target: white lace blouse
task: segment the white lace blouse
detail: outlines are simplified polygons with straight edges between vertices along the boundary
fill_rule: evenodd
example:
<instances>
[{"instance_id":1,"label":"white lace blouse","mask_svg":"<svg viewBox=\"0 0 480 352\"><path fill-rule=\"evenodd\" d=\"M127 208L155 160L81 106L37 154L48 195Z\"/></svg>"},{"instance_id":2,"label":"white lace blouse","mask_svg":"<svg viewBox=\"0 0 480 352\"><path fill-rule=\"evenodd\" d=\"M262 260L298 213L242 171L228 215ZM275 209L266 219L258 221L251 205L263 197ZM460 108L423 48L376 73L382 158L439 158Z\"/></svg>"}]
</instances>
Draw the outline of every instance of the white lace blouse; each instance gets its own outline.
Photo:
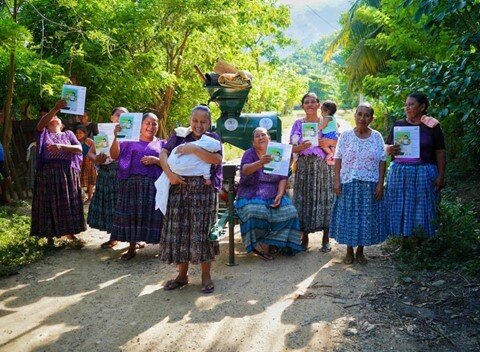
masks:
<instances>
[{"instance_id":1,"label":"white lace blouse","mask_svg":"<svg viewBox=\"0 0 480 352\"><path fill-rule=\"evenodd\" d=\"M342 160L340 175L340 183L347 183L356 180L378 182L379 174L379 163L386 160L383 137L378 131L372 130L371 134L368 138L362 139L356 136L353 130L343 132L340 136L336 149L334 158Z\"/></svg>"}]
</instances>

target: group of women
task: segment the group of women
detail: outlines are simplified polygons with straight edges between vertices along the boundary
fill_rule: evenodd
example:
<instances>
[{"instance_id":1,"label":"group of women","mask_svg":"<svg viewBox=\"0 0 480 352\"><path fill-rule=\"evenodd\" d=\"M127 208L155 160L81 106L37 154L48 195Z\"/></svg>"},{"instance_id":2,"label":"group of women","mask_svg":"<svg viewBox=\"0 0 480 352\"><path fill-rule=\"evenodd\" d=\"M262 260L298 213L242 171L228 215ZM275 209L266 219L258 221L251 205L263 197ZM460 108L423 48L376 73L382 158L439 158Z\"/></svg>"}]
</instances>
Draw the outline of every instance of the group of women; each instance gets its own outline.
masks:
<instances>
[{"instance_id":1,"label":"group of women","mask_svg":"<svg viewBox=\"0 0 480 352\"><path fill-rule=\"evenodd\" d=\"M395 124L401 126L420 126L420 157L414 160L394 160L388 173L386 197L382 197L386 152L394 156L400 153L399 147L394 144L391 133L386 147L380 134L369 127L373 119L373 110L369 104L360 104L355 113L355 128L342 134L339 138L333 168L325 160L321 131L319 131L319 146L312 146L310 141L302 141L301 126L303 122L321 122L318 112L320 102L314 93L307 93L301 102L307 116L295 122L290 137L294 153L298 154L293 201L286 195L287 177L265 173L263 167L272 160L266 153L270 138L266 129L256 128L252 137L252 148L244 153L241 163L241 175L235 208L241 222L241 234L247 251L269 261L277 250L289 256L308 248L309 234L323 230L322 251L330 252L329 235L348 247L345 263L366 263L362 246L382 242L388 234L411 236L420 225L428 236L434 234L433 221L439 191L442 187L445 167L445 150L443 136L437 120L425 116L428 102L423 95L409 95L405 109L407 118ZM87 154L98 167L98 177L87 220L90 226L110 233L110 240L102 244L102 248L110 248L120 242L129 242L128 250L120 257L126 261L134 257L137 249L147 243L160 244L160 260L178 266L178 275L164 284L164 290L173 290L187 285L189 264L201 264L202 293L213 293L214 286L211 276L211 263L219 252L219 242L209 240L209 233L216 220L218 196L222 180L222 151L210 152L193 143L205 135L220 140L219 136L210 132L211 116L209 108L200 104L191 111L189 132L183 135L173 134L166 142L157 138L158 119L152 112L143 115L139 142L119 142L116 136L122 128L117 124L109 156L96 153L94 144ZM60 100L51 111L42 117L37 126L37 168L32 206L31 235L47 238L52 245L54 237L67 236L71 239L86 229L79 176L82 149L75 135L69 131L61 132L61 120L55 115L66 103ZM175 149L174 153L193 154L210 165L210 182L205 182L204 177L179 175L171 171L167 161L169 154ZM163 171L171 183L166 214L155 209L155 181ZM115 108L110 121L116 122L126 108Z\"/></svg>"},{"instance_id":2,"label":"group of women","mask_svg":"<svg viewBox=\"0 0 480 352\"><path fill-rule=\"evenodd\" d=\"M318 146L312 146L312 142L302 139L302 123L322 123L322 118L318 114L320 103L315 93L308 93L301 100L306 116L297 120L292 127L290 141L298 157L293 188L293 204L285 195L286 178L265 173L262 167L272 160L265 152L269 139L268 132L262 128L257 128L253 134L253 148L246 151L242 159L240 184L236 206L241 223L242 236L248 252L252 252L265 259L271 259L271 249L286 248L287 255L308 248L309 234L322 231L322 252L330 252L329 238L335 238L338 243L348 245L344 263L351 264L356 260L360 265L367 262L363 251L365 246L381 243L390 235L409 237L415 235L433 236L435 232L434 225L439 191L443 187L445 168L445 145L442 131L437 120L427 116L428 101L425 95L415 93L408 96L405 107L406 118L396 122L394 126L418 128L420 155L414 158L395 157L401 153L401 147L393 141L393 127L385 145L382 135L370 127L375 112L370 104L364 102L358 106L354 114L355 128L342 133L336 146L334 167L329 166L326 160L322 131L318 136ZM387 179L387 188L384 192L387 153L393 156Z\"/></svg>"},{"instance_id":3,"label":"group of women","mask_svg":"<svg viewBox=\"0 0 480 352\"><path fill-rule=\"evenodd\" d=\"M189 133L184 138L173 134L166 142L157 138L158 118L152 113L143 114L139 142L119 142L117 136L122 128L117 124L114 131L115 136L110 149L110 155L97 154L93 144L88 155L99 167L96 189L90 205L87 221L90 226L110 233L110 240L102 244L102 248L114 247L119 241L129 242L128 250L120 257L126 261L134 257L137 249L147 243L160 244L160 257L163 262L177 264L179 272L177 277L166 282L163 289L172 290L188 284L188 263L201 265L202 293L213 293L214 287L210 272L211 262L219 250L218 242L208 241L210 229L216 220L217 194L221 186L222 174L221 165L223 152L211 153L191 143L206 134L218 140L219 136L208 131L211 124L210 110L204 106L197 106L192 110ZM67 105L64 101L59 101L52 110L41 119L37 126L37 169L32 206L32 217L31 236L46 237L49 244L53 244L55 237L66 236L70 239L76 239L75 235L86 230L79 177L82 149L80 143L71 131L61 132L61 120L57 116L58 111ZM173 173L167 163L168 154L178 145L176 153L193 154L211 165L211 182L205 184L203 176L187 177ZM171 182L167 211L164 217L155 207L155 181L163 171ZM128 111L124 108L115 108L112 113L111 122L117 122L121 113Z\"/></svg>"}]
</instances>

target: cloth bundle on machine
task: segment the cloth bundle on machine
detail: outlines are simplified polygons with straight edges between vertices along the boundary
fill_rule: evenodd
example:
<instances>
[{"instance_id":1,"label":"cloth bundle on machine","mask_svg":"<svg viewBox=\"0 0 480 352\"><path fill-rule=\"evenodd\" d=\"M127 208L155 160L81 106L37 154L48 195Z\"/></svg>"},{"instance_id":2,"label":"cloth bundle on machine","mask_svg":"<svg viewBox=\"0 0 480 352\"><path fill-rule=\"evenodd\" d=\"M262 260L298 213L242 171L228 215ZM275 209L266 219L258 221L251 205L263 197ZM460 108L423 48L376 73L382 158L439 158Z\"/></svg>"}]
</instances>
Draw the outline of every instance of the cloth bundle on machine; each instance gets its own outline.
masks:
<instances>
[{"instance_id":1,"label":"cloth bundle on machine","mask_svg":"<svg viewBox=\"0 0 480 352\"><path fill-rule=\"evenodd\" d=\"M206 181L210 179L211 164L207 163L194 154L176 154L177 147L171 151L168 160L168 164L172 172L182 176L203 176ZM160 209L163 214L166 214L169 193L170 183L168 177L165 173L162 173L155 183L156 190L155 209ZM194 144L201 148L213 153L220 151L221 147L221 142L204 134L199 140L190 143ZM180 137L185 137L192 131L188 128L178 127L175 131L176 135Z\"/></svg>"},{"instance_id":2,"label":"cloth bundle on machine","mask_svg":"<svg viewBox=\"0 0 480 352\"><path fill-rule=\"evenodd\" d=\"M252 82L253 76L247 71L241 70L235 73L224 73L220 75L218 79L218 83L222 86L230 88L241 89L249 88L252 86Z\"/></svg>"}]
</instances>

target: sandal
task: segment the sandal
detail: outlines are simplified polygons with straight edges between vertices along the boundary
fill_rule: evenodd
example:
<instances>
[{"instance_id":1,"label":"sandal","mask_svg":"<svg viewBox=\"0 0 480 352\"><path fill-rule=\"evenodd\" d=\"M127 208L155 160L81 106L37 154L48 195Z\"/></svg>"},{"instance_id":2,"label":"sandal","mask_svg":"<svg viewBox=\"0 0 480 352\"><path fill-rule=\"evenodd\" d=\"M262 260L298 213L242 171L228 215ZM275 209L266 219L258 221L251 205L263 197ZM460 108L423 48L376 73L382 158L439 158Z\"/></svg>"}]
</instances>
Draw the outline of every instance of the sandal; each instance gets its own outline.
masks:
<instances>
[{"instance_id":1,"label":"sandal","mask_svg":"<svg viewBox=\"0 0 480 352\"><path fill-rule=\"evenodd\" d=\"M109 241L102 243L100 247L103 249L113 248L116 244L117 246L118 241L113 240L109 240Z\"/></svg>"},{"instance_id":2,"label":"sandal","mask_svg":"<svg viewBox=\"0 0 480 352\"><path fill-rule=\"evenodd\" d=\"M274 258L270 255L264 252L262 252L254 248L252 252L264 260L273 260Z\"/></svg>"},{"instance_id":3,"label":"sandal","mask_svg":"<svg viewBox=\"0 0 480 352\"><path fill-rule=\"evenodd\" d=\"M135 251L132 252L128 251L127 252L121 255L120 259L126 261L127 261L135 257L136 253Z\"/></svg>"},{"instance_id":4,"label":"sandal","mask_svg":"<svg viewBox=\"0 0 480 352\"><path fill-rule=\"evenodd\" d=\"M321 250L324 254L325 253L331 252L332 249L330 243L326 242L328 243L322 244Z\"/></svg>"},{"instance_id":5,"label":"sandal","mask_svg":"<svg viewBox=\"0 0 480 352\"><path fill-rule=\"evenodd\" d=\"M205 294L209 294L214 292L214 285L212 281L201 288L201 292Z\"/></svg>"},{"instance_id":6,"label":"sandal","mask_svg":"<svg viewBox=\"0 0 480 352\"><path fill-rule=\"evenodd\" d=\"M353 256L348 255L344 257L343 262L345 264L349 265L353 264L354 258Z\"/></svg>"},{"instance_id":7,"label":"sandal","mask_svg":"<svg viewBox=\"0 0 480 352\"><path fill-rule=\"evenodd\" d=\"M357 254L356 260L359 264L364 265L368 263L368 261L365 257L364 255L363 255L358 256Z\"/></svg>"},{"instance_id":8,"label":"sandal","mask_svg":"<svg viewBox=\"0 0 480 352\"><path fill-rule=\"evenodd\" d=\"M170 279L172 280L168 280L164 285L163 288L165 291L169 291L177 289L187 285L188 284L188 280L187 282L180 282L175 279ZM202 291L203 293L203 289L202 287ZM210 291L213 292L213 291L214 290ZM213 284L212 285L213 287Z\"/></svg>"}]
</instances>

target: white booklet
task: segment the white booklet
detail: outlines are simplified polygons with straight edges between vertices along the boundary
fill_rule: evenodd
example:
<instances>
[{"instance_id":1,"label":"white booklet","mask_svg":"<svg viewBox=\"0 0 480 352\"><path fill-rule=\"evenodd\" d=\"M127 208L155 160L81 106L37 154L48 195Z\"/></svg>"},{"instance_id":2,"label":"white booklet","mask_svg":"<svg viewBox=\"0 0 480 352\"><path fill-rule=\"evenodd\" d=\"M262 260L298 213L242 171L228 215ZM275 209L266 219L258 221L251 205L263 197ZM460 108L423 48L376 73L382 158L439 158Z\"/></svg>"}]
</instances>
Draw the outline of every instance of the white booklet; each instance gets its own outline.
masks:
<instances>
[{"instance_id":1,"label":"white booklet","mask_svg":"<svg viewBox=\"0 0 480 352\"><path fill-rule=\"evenodd\" d=\"M122 129L117 135L117 139L120 141L139 141L143 113L122 113L119 118L119 123Z\"/></svg>"},{"instance_id":2,"label":"white booklet","mask_svg":"<svg viewBox=\"0 0 480 352\"><path fill-rule=\"evenodd\" d=\"M302 137L303 141L309 141L312 143L312 147L317 146L318 146L318 123L314 123L306 122L307 123L302 123Z\"/></svg>"},{"instance_id":3,"label":"white booklet","mask_svg":"<svg viewBox=\"0 0 480 352\"><path fill-rule=\"evenodd\" d=\"M108 157L110 154L110 147L114 139L114 133L115 123L98 123L98 134L94 138L96 153L97 155L101 153L106 154Z\"/></svg>"},{"instance_id":4,"label":"white booklet","mask_svg":"<svg viewBox=\"0 0 480 352\"><path fill-rule=\"evenodd\" d=\"M394 157L400 159L404 158L413 159L420 158L420 126L394 126L393 136L394 144L399 145L401 149L400 154Z\"/></svg>"},{"instance_id":5,"label":"white booklet","mask_svg":"<svg viewBox=\"0 0 480 352\"><path fill-rule=\"evenodd\" d=\"M264 172L268 174L274 174L284 176L288 176L289 169L291 156L292 152L292 145L288 144L284 144L275 142L269 142L267 149L266 154L272 156L272 161L264 166Z\"/></svg>"},{"instance_id":6,"label":"white booklet","mask_svg":"<svg viewBox=\"0 0 480 352\"><path fill-rule=\"evenodd\" d=\"M60 112L70 114L79 115L83 115L85 110L86 91L86 87L70 85L62 85L62 93L61 98L67 102L68 106L65 108L60 110Z\"/></svg>"}]
</instances>

